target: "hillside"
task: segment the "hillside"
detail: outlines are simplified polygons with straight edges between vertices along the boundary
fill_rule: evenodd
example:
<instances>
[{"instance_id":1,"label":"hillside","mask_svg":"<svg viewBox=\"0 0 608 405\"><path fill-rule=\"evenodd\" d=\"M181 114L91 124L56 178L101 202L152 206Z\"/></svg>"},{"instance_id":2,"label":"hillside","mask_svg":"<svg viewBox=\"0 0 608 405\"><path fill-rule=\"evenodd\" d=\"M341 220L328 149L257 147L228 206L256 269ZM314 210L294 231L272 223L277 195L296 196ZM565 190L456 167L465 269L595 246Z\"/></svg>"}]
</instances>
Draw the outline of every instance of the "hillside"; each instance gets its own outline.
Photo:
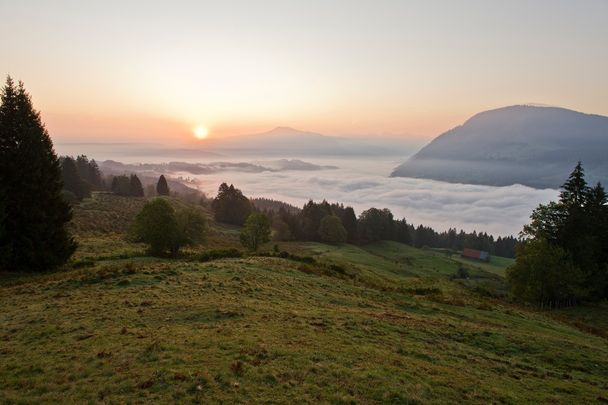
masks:
<instances>
[{"instance_id":1,"label":"hillside","mask_svg":"<svg viewBox=\"0 0 608 405\"><path fill-rule=\"evenodd\" d=\"M466 261L448 252L417 249L394 242L381 242L363 247L348 245L333 246L316 243L279 243L284 257L245 256L201 262L201 252L237 245L238 229L211 222L212 232L206 247L188 251L181 260L146 258L143 246L125 240L127 225L145 200L97 194L76 208L73 229L81 246L72 264L63 272L32 276L6 275L0 276L0 402L235 403L588 403L608 400L608 359L606 306L543 313L512 305L504 297L504 267L510 260L498 259L488 264ZM469 279L452 279L460 265L469 269ZM171 198L173 205L186 204Z\"/></svg>"},{"instance_id":2,"label":"hillside","mask_svg":"<svg viewBox=\"0 0 608 405\"><path fill-rule=\"evenodd\" d=\"M440 135L400 166L395 169L391 176L424 178L452 182L502 186L514 184L521 184L539 188L558 188L580 159L591 183L608 181L608 162L605 156L608 149L608 117L585 114L561 108L528 106L511 106L477 114L462 125Z\"/></svg>"}]
</instances>

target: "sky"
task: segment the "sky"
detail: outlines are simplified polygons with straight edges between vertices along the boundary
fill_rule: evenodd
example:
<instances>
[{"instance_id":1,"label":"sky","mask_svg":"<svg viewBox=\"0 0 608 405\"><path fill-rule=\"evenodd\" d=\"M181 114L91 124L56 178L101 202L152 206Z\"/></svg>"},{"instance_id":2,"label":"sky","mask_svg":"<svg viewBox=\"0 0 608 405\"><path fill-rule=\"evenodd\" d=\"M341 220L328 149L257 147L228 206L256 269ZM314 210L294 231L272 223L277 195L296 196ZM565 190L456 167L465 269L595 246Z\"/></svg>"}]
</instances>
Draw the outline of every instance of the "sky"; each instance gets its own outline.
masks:
<instances>
[{"instance_id":1,"label":"sky","mask_svg":"<svg viewBox=\"0 0 608 405\"><path fill-rule=\"evenodd\" d=\"M0 74L23 80L55 141L104 142L129 141L186 144L201 142L193 136L196 127L208 128L210 138L266 131L280 125L328 134L351 136L389 135L429 139L459 124L477 112L512 104L536 103L555 105L608 116L608 23L608 0L452 1L313 1L60 1L0 0Z\"/></svg>"}]
</instances>

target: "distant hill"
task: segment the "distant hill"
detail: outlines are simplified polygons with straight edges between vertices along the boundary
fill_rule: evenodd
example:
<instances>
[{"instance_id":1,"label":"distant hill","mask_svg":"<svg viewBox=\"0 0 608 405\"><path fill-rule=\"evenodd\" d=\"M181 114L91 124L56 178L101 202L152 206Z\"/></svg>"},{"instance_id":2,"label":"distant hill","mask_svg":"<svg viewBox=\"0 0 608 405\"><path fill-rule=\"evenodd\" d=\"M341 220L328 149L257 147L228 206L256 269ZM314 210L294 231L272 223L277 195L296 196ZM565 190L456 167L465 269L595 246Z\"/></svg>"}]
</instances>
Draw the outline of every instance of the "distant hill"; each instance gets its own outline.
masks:
<instances>
[{"instance_id":1,"label":"distant hill","mask_svg":"<svg viewBox=\"0 0 608 405\"><path fill-rule=\"evenodd\" d=\"M522 105L506 107L477 114L463 124L437 137L408 160L393 171L392 177L406 177L425 178L450 182L503 186L515 184L522 184L537 188L558 188L579 160L583 162L588 181L608 183L608 117L586 114L566 109L553 107L542 107Z\"/></svg>"},{"instance_id":2,"label":"distant hill","mask_svg":"<svg viewBox=\"0 0 608 405\"><path fill-rule=\"evenodd\" d=\"M228 155L235 154L241 154L290 157L359 156L396 156L411 153L419 144L415 141L405 138L379 136L364 138L353 138L323 135L318 133L302 131L287 127L277 127L270 131L258 134L209 139L204 146L206 151Z\"/></svg>"}]
</instances>

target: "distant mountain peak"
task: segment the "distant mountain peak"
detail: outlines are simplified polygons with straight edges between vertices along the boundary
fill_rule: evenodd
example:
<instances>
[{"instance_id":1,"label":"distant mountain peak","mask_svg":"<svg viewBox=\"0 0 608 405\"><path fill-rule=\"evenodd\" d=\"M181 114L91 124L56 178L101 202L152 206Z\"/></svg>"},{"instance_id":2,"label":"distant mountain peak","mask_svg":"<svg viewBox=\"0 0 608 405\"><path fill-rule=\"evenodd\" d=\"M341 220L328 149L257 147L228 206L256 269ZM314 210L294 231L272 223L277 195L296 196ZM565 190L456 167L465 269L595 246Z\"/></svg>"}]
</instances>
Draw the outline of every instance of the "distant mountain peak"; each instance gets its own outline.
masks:
<instances>
[{"instance_id":1,"label":"distant mountain peak","mask_svg":"<svg viewBox=\"0 0 608 405\"><path fill-rule=\"evenodd\" d=\"M299 130L291 127L285 126L278 126L267 132L267 134L302 134L307 133L309 132Z\"/></svg>"},{"instance_id":2,"label":"distant mountain peak","mask_svg":"<svg viewBox=\"0 0 608 405\"><path fill-rule=\"evenodd\" d=\"M462 124L438 136L393 172L393 176L426 178L451 182L496 185L522 184L542 188L546 187L559 188L578 160L582 161L591 182L601 181L605 183L608 178L608 164L605 158L605 152L608 148L608 117L583 113L559 107L523 105L514 105L477 113Z\"/></svg>"}]
</instances>

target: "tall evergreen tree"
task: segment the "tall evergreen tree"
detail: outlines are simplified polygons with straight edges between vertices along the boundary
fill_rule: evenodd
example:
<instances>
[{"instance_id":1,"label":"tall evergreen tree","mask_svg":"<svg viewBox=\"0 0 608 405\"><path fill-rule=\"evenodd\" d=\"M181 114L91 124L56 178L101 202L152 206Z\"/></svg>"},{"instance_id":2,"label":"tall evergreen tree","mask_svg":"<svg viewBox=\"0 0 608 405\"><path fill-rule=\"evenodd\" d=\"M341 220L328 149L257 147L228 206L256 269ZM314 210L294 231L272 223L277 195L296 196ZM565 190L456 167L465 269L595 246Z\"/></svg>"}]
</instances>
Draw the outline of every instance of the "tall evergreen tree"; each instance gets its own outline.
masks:
<instances>
[{"instance_id":1,"label":"tall evergreen tree","mask_svg":"<svg viewBox=\"0 0 608 405\"><path fill-rule=\"evenodd\" d=\"M102 174L96 161L93 158L89 163L88 169L89 171L89 177L92 189L97 191L104 190L105 186Z\"/></svg>"},{"instance_id":2,"label":"tall evergreen tree","mask_svg":"<svg viewBox=\"0 0 608 405\"><path fill-rule=\"evenodd\" d=\"M89 170L89 161L86 155L79 155L76 159L75 163L78 174L81 178L81 179L90 184L91 182Z\"/></svg>"},{"instance_id":3,"label":"tall evergreen tree","mask_svg":"<svg viewBox=\"0 0 608 405\"><path fill-rule=\"evenodd\" d=\"M159 179L156 186L156 190L158 195L162 195L166 196L170 195L170 190L168 184L164 175L160 175Z\"/></svg>"},{"instance_id":4,"label":"tall evergreen tree","mask_svg":"<svg viewBox=\"0 0 608 405\"><path fill-rule=\"evenodd\" d=\"M131 196L131 182L129 177L125 175L121 175L117 176L113 176L111 186L111 191L115 194L122 196Z\"/></svg>"},{"instance_id":5,"label":"tall evergreen tree","mask_svg":"<svg viewBox=\"0 0 608 405\"><path fill-rule=\"evenodd\" d=\"M62 197L62 184L60 163L53 149L52 142L41 120L40 114L34 110L31 99L21 82L17 87L9 76L2 92L0 110L0 175L6 195L4 228L0 240L0 264L2 268L11 271L42 271L51 269L65 263L75 250L76 244L67 231L66 224L71 218L71 209Z\"/></svg>"},{"instance_id":6,"label":"tall evergreen tree","mask_svg":"<svg viewBox=\"0 0 608 405\"><path fill-rule=\"evenodd\" d=\"M548 251L550 257L555 248L562 249L570 257L574 267L582 273L581 287L577 295L578 299L600 299L608 296L608 250L608 210L606 193L600 183L592 188L588 187L584 177L584 170L579 162L563 186L559 201L540 206L531 214L532 223L525 226L521 235L528 238L527 243L538 242L532 252L540 258L540 251ZM568 269L547 265L543 269L550 275L566 279L570 276L564 273ZM534 271L518 253L516 266L520 272ZM519 252L526 252L526 248L521 247Z\"/></svg>"},{"instance_id":7,"label":"tall evergreen tree","mask_svg":"<svg viewBox=\"0 0 608 405\"><path fill-rule=\"evenodd\" d=\"M63 179L64 189L70 192L75 196L77 200L81 200L91 196L90 188L90 184L87 182L79 175L78 164L73 158L67 156L61 159L62 177Z\"/></svg>"},{"instance_id":8,"label":"tall evergreen tree","mask_svg":"<svg viewBox=\"0 0 608 405\"><path fill-rule=\"evenodd\" d=\"M357 219L353 208L349 206L345 208L340 216L343 225L347 232L347 242L353 244L358 243L358 230Z\"/></svg>"},{"instance_id":9,"label":"tall evergreen tree","mask_svg":"<svg viewBox=\"0 0 608 405\"><path fill-rule=\"evenodd\" d=\"M248 198L243 195L241 191L232 185L228 186L226 183L222 183L219 188L217 196L212 203L212 207L214 211L214 216L216 221L237 225L243 225L253 210L252 205Z\"/></svg>"},{"instance_id":10,"label":"tall evergreen tree","mask_svg":"<svg viewBox=\"0 0 608 405\"><path fill-rule=\"evenodd\" d=\"M584 170L580 161L579 161L567 180L562 187L562 190L560 194L560 201L570 207L574 206L581 207L585 204L587 195L587 183L584 176Z\"/></svg>"},{"instance_id":11,"label":"tall evergreen tree","mask_svg":"<svg viewBox=\"0 0 608 405\"><path fill-rule=\"evenodd\" d=\"M133 196L138 197L142 197L144 196L144 192L142 184L136 174L132 174L130 177L130 195Z\"/></svg>"}]
</instances>

